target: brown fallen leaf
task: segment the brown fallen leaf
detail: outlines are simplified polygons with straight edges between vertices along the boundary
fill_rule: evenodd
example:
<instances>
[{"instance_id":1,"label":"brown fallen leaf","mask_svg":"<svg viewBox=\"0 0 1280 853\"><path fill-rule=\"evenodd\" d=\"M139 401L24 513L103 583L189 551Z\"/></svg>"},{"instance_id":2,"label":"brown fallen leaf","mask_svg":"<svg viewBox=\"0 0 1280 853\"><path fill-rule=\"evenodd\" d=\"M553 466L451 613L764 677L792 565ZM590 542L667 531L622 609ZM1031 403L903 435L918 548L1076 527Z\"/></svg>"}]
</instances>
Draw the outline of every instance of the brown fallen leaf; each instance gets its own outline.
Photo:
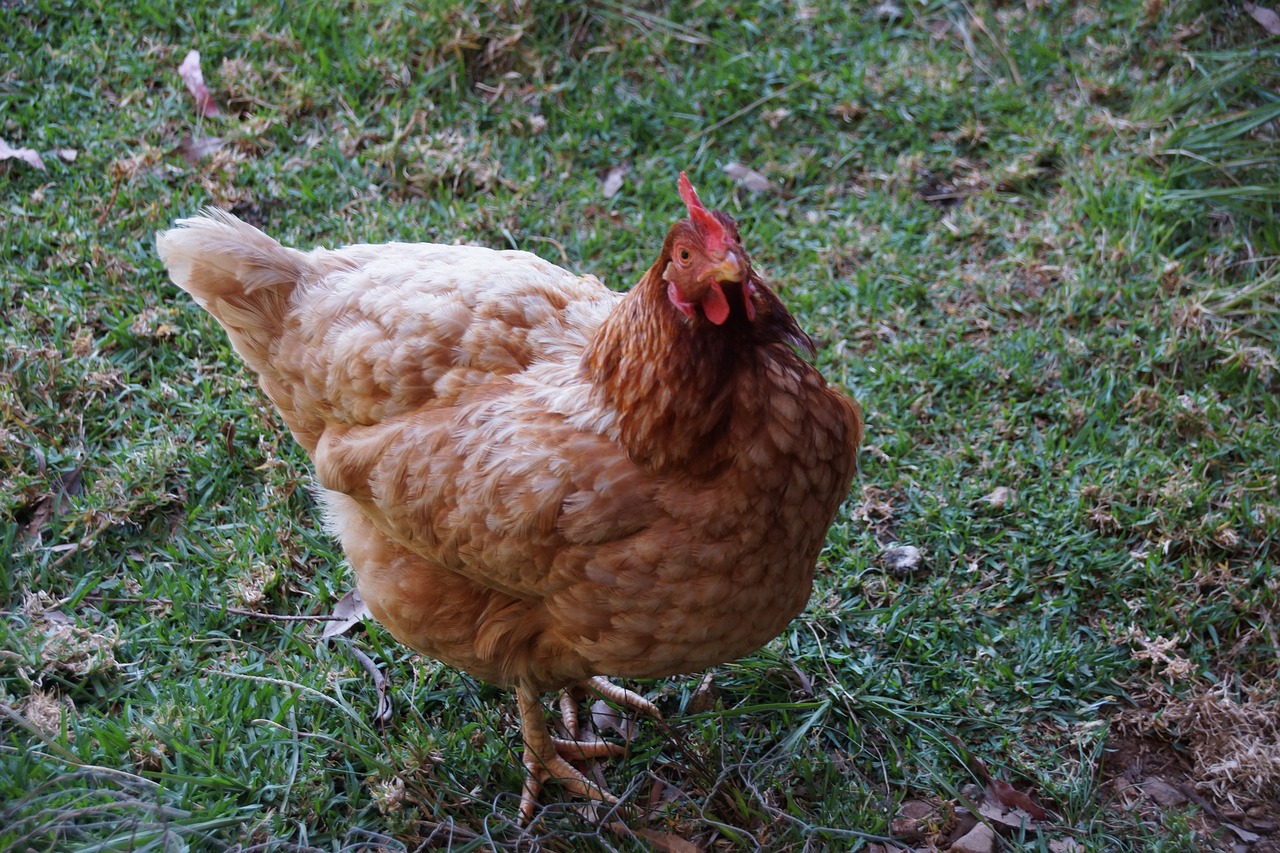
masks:
<instances>
[{"instance_id":1,"label":"brown fallen leaf","mask_svg":"<svg viewBox=\"0 0 1280 853\"><path fill-rule=\"evenodd\" d=\"M1044 820L1048 813L1041 807L1032 801L1027 794L1016 789L1010 784L1001 780L993 779L986 785L986 791L989 797L993 797L1006 807L1012 809L1020 809L1036 820Z\"/></svg>"},{"instance_id":2,"label":"brown fallen leaf","mask_svg":"<svg viewBox=\"0 0 1280 853\"><path fill-rule=\"evenodd\" d=\"M590 710L592 724L596 732L602 733L608 730L614 730L625 742L630 743L636 734L637 726L634 719L625 713L613 707L603 700L598 700L592 704Z\"/></svg>"},{"instance_id":3,"label":"brown fallen leaf","mask_svg":"<svg viewBox=\"0 0 1280 853\"><path fill-rule=\"evenodd\" d=\"M666 833L646 828L640 828L632 831L638 836L646 840L651 845L651 849L665 853L699 853L703 848L696 844L671 833Z\"/></svg>"},{"instance_id":4,"label":"brown fallen leaf","mask_svg":"<svg viewBox=\"0 0 1280 853\"><path fill-rule=\"evenodd\" d=\"M189 164L194 165L207 158L219 150L226 144L222 137L210 136L192 137L186 134L172 152L183 157Z\"/></svg>"},{"instance_id":5,"label":"brown fallen leaf","mask_svg":"<svg viewBox=\"0 0 1280 853\"><path fill-rule=\"evenodd\" d=\"M50 491L42 495L28 505L31 516L20 532L25 541L39 541L44 530L52 519L69 511L71 507L70 499L83 494L83 461L75 468L61 474L51 483Z\"/></svg>"},{"instance_id":6,"label":"brown fallen leaf","mask_svg":"<svg viewBox=\"0 0 1280 853\"><path fill-rule=\"evenodd\" d=\"M610 199L617 195L624 183L625 177L630 172L630 166L626 164L620 164L609 168L602 179L600 192L603 198Z\"/></svg>"},{"instance_id":7,"label":"brown fallen leaf","mask_svg":"<svg viewBox=\"0 0 1280 853\"><path fill-rule=\"evenodd\" d=\"M999 510L1011 505L1016 505L1016 495L1014 491L1008 487L1002 486L998 486L992 492L980 499L986 502L994 509Z\"/></svg>"},{"instance_id":8,"label":"brown fallen leaf","mask_svg":"<svg viewBox=\"0 0 1280 853\"><path fill-rule=\"evenodd\" d=\"M328 622L322 634L322 639L328 639L345 633L365 618L372 615L365 602L357 589L351 589L335 606L332 615L334 619Z\"/></svg>"},{"instance_id":9,"label":"brown fallen leaf","mask_svg":"<svg viewBox=\"0 0 1280 853\"><path fill-rule=\"evenodd\" d=\"M65 162L70 163L74 162L78 158L78 153L77 149L69 148L61 148L56 150L57 156Z\"/></svg>"},{"instance_id":10,"label":"brown fallen leaf","mask_svg":"<svg viewBox=\"0 0 1280 853\"><path fill-rule=\"evenodd\" d=\"M708 671L703 677L699 685L691 696L689 704L689 712L693 714L704 713L714 708L721 692L715 683L713 673Z\"/></svg>"},{"instance_id":11,"label":"brown fallen leaf","mask_svg":"<svg viewBox=\"0 0 1280 853\"><path fill-rule=\"evenodd\" d=\"M723 171L739 185L752 192L776 192L775 186L766 176L746 166L735 162L731 162L723 167Z\"/></svg>"},{"instance_id":12,"label":"brown fallen leaf","mask_svg":"<svg viewBox=\"0 0 1280 853\"><path fill-rule=\"evenodd\" d=\"M814 683L812 679L805 673L792 661L788 661L794 674L797 678L798 690L804 697L811 698L815 696Z\"/></svg>"},{"instance_id":13,"label":"brown fallen leaf","mask_svg":"<svg viewBox=\"0 0 1280 853\"><path fill-rule=\"evenodd\" d=\"M1250 2L1244 2L1243 7L1251 16L1258 23L1271 35L1280 35L1280 15L1270 8L1262 7Z\"/></svg>"},{"instance_id":14,"label":"brown fallen leaf","mask_svg":"<svg viewBox=\"0 0 1280 853\"><path fill-rule=\"evenodd\" d=\"M830 107L829 112L843 121L847 123L855 121L866 114L866 108L859 104L850 102L846 102Z\"/></svg>"},{"instance_id":15,"label":"brown fallen leaf","mask_svg":"<svg viewBox=\"0 0 1280 853\"><path fill-rule=\"evenodd\" d=\"M18 159L39 170L44 170L45 167L41 158L35 150L27 148L13 148L6 142L0 138L0 160L13 159Z\"/></svg>"},{"instance_id":16,"label":"brown fallen leaf","mask_svg":"<svg viewBox=\"0 0 1280 853\"><path fill-rule=\"evenodd\" d=\"M643 811L652 815L670 803L693 800L690 795L669 782L654 776L649 791L643 802Z\"/></svg>"},{"instance_id":17,"label":"brown fallen leaf","mask_svg":"<svg viewBox=\"0 0 1280 853\"><path fill-rule=\"evenodd\" d=\"M179 74L194 98L196 102L197 113L203 117L210 117L220 115L221 111L214 101L210 92L204 80L200 64L200 53L196 50L190 50L178 69Z\"/></svg>"},{"instance_id":18,"label":"brown fallen leaf","mask_svg":"<svg viewBox=\"0 0 1280 853\"><path fill-rule=\"evenodd\" d=\"M985 784L988 801L982 805L983 814L989 816L987 810L992 804L989 800L995 800L1008 809L1021 809L1036 820L1044 820L1048 813L1030 799L1028 795L1016 789L1007 782L995 779L985 762L971 751L960 738L949 732L945 732L946 737L962 752L970 770Z\"/></svg>"}]
</instances>

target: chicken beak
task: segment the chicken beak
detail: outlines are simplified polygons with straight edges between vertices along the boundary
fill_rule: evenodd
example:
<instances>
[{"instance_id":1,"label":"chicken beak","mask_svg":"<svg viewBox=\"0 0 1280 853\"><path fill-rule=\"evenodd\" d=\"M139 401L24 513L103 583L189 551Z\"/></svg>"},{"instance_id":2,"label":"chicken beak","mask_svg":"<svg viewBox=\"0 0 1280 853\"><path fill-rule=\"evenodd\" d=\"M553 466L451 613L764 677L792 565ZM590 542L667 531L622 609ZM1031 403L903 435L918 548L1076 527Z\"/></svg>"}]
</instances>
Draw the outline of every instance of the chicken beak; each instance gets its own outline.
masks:
<instances>
[{"instance_id":1,"label":"chicken beak","mask_svg":"<svg viewBox=\"0 0 1280 853\"><path fill-rule=\"evenodd\" d=\"M704 300L704 312L711 304L716 306L714 313L707 310L707 317L718 325L722 324L728 317L728 305L724 298L720 285L729 282L740 284L744 306L748 319L754 321L756 313L752 297L755 289L748 275L747 263L741 253L730 249L720 263L708 269L704 276L710 279L708 295Z\"/></svg>"},{"instance_id":2,"label":"chicken beak","mask_svg":"<svg viewBox=\"0 0 1280 853\"><path fill-rule=\"evenodd\" d=\"M743 281L746 271L746 266L742 257L739 253L731 249L720 263L708 269L706 276L718 282L732 282L739 283Z\"/></svg>"}]
</instances>

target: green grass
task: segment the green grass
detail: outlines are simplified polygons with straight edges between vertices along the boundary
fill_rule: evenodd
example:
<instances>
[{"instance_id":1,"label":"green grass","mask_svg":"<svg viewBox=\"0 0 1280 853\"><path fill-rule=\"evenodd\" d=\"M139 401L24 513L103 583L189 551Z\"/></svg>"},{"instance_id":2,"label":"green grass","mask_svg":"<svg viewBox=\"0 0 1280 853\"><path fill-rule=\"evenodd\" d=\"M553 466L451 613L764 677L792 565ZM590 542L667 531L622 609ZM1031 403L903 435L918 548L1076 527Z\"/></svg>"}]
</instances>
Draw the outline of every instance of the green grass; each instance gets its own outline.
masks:
<instances>
[{"instance_id":1,"label":"green grass","mask_svg":"<svg viewBox=\"0 0 1280 853\"><path fill-rule=\"evenodd\" d=\"M402 649L374 624L354 639L391 676L395 721L379 732L373 684L347 648L319 641L323 621L262 618L326 615L352 583L307 491L308 465L211 320L166 280L151 235L208 203L230 208L295 246L404 239L522 247L623 289L646 267L679 207L673 176L686 168L705 199L738 218L752 254L821 345L818 366L862 401L869 421L861 475L831 532L810 608L764 651L714 671L718 703L700 711L699 674L644 685L672 726L643 725L631 755L606 771L614 790L644 799L657 778L685 793L655 824L623 815L630 828L736 849L844 849L890 833L900 800L938 797L955 803L974 776L949 735L1055 813L1043 835L1008 842L1029 849L1070 838L1089 850L1186 850L1226 843L1193 805L1163 816L1129 808L1105 762L1118 733L1137 731L1187 751L1194 732L1159 728L1160 714L1222 686L1243 706L1276 700L1280 538L1280 179L1276 147L1280 44L1239 11L1213 4L900 2L897 17L868 4L785 2L714 3L349 3L284 12L237 1L190 7L99 1L10 4L0 46L0 139L42 152L47 171L0 163L0 561L0 848L28 850L510 847L646 849L652 843L569 810L551 810L530 834L513 825L520 782L513 696ZM224 116L199 119L175 69L193 46ZM920 547L924 565L907 577L884 570L878 555L894 541ZM786 195L750 194L721 172L732 161L763 172ZM184 136L225 140L213 156L190 163L177 152ZM1280 800L1275 789L1241 782L1232 792L1246 806ZM601 197L601 175L618 164L631 169L615 198ZM1000 486L1017 496L1000 508L983 499ZM1162 637L1180 669L1150 656ZM1212 799L1222 780L1196 777Z\"/></svg>"}]
</instances>

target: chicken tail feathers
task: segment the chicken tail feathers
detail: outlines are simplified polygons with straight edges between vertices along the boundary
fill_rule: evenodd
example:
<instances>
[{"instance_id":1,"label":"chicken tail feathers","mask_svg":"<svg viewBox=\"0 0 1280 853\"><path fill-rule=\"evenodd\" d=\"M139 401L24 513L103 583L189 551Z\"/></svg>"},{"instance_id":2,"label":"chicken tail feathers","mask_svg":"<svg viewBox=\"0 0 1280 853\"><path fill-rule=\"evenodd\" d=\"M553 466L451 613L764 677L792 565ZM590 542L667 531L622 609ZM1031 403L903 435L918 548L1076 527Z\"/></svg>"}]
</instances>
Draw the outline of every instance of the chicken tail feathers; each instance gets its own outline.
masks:
<instances>
[{"instance_id":1,"label":"chicken tail feathers","mask_svg":"<svg viewBox=\"0 0 1280 853\"><path fill-rule=\"evenodd\" d=\"M187 292L225 328L236 350L254 371L262 374L268 365L271 341L279 335L294 287L316 273L311 255L283 246L267 235L222 210L206 208L200 216L180 220L174 228L157 234L157 251L174 283Z\"/></svg>"}]
</instances>

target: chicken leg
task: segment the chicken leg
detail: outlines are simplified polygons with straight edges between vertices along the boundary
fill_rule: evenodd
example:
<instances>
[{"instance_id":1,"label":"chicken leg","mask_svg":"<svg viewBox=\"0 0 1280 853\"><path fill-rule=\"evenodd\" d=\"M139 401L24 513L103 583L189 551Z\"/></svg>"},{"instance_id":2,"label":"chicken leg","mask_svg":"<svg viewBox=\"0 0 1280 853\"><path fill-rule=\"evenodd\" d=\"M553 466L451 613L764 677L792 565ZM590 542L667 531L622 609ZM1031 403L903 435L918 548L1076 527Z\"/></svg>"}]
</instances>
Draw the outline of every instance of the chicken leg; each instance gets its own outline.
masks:
<instances>
[{"instance_id":1,"label":"chicken leg","mask_svg":"<svg viewBox=\"0 0 1280 853\"><path fill-rule=\"evenodd\" d=\"M556 778L569 792L607 803L614 803L618 801L610 792L591 781L568 762L595 758L616 757L626 753L625 747L598 739L580 740L576 701L567 690L562 696L560 703L566 728L574 739L562 739L551 736L539 693L523 686L516 689L525 749L523 761L527 773L520 802L520 822L525 825L531 821L543 783ZM661 719L660 710L642 696L597 676L580 683L578 687L594 692L619 704Z\"/></svg>"}]
</instances>

